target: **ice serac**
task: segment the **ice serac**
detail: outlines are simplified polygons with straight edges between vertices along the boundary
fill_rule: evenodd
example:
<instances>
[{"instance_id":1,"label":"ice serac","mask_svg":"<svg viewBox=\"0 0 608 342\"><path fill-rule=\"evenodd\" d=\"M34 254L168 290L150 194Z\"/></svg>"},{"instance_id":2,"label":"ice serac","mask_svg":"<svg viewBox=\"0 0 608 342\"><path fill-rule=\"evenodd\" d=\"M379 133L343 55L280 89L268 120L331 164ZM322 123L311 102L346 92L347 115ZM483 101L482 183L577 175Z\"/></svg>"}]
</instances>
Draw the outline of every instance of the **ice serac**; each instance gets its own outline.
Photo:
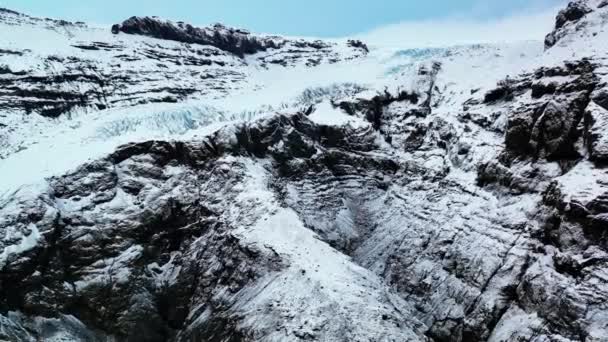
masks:
<instances>
[{"instance_id":1,"label":"ice serac","mask_svg":"<svg viewBox=\"0 0 608 342\"><path fill-rule=\"evenodd\" d=\"M608 61L605 1L575 1L558 15L552 46L544 51L543 41L507 44L472 45L431 49L383 50L356 40L320 42L258 36L226 27L196 28L152 18L133 18L110 31L93 31L84 24L64 24L77 39L62 40L68 51L114 51L106 44L120 44L120 63L95 62L118 73L143 65L151 73L158 72L157 63L177 62L148 86L172 84L171 73L216 70L212 80L220 89L192 96L203 100L226 95L231 103L241 100L260 116L233 116L195 101L205 119L230 117L230 121L196 131L191 113L153 115L149 126L132 112L156 109L127 101L134 93L117 92L109 103L129 109L123 112L95 111L74 119L44 121L47 127L75 126L57 131L98 148L98 130L104 139L125 135L127 143L60 171L40 170L50 177L33 184L0 185L0 341L273 341L602 342L608 340ZM13 149L0 164L16 178L64 137L54 132L48 141L6 145ZM58 21L37 19L7 11L0 13L14 30L58 30ZM189 54L222 61L225 65L189 66L182 63ZM170 124L197 134L167 134L151 139L153 128ZM20 60L3 57L11 71L0 79L11 86L21 84L14 72ZM243 39L273 39L278 45L243 50ZM35 46L1 46L7 56ZM30 128L31 122L11 123L10 129ZM147 135L128 135L140 123ZM82 32L106 38L86 40ZM69 90L75 94L88 93L85 87ZM70 100L48 96L59 105ZM47 120L34 112L25 118ZM128 63L135 55L147 62ZM177 98L178 105L191 97Z\"/></svg>"}]
</instances>

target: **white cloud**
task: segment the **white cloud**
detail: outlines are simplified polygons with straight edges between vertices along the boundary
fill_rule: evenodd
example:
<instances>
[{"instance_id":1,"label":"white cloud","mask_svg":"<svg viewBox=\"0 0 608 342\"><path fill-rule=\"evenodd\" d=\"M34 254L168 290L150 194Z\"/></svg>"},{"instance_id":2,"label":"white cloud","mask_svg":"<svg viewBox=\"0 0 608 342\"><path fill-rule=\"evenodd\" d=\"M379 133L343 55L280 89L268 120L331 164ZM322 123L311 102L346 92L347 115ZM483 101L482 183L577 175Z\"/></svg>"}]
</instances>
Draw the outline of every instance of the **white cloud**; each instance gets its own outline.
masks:
<instances>
[{"instance_id":1,"label":"white cloud","mask_svg":"<svg viewBox=\"0 0 608 342\"><path fill-rule=\"evenodd\" d=\"M442 19L437 19L399 23L385 26L356 36L371 45L410 47L429 47L479 43L508 42L532 40L543 40L546 34L553 29L556 15L563 5L538 10L538 6L530 7L518 12L502 18L490 20L472 19L470 14L468 19L461 16Z\"/></svg>"}]
</instances>

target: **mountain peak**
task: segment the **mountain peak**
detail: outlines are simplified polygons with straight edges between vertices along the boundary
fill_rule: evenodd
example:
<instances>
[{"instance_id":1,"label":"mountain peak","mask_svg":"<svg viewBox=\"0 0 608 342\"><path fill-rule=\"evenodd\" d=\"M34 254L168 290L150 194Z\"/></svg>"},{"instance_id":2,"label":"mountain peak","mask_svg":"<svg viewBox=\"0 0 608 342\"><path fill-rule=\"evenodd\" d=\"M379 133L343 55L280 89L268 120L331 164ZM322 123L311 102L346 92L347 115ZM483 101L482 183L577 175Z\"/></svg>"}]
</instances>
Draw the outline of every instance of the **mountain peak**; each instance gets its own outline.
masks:
<instances>
[{"instance_id":1,"label":"mountain peak","mask_svg":"<svg viewBox=\"0 0 608 342\"><path fill-rule=\"evenodd\" d=\"M242 57L271 49L277 49L281 47L286 43L286 39L278 37L268 37L252 35L249 31L237 28L231 28L219 23L214 24L208 27L196 27L183 22L176 23L156 17L140 17L134 16L119 24L113 25L111 31L115 34L123 33L137 35L141 35L155 38L192 44L209 45L234 54L242 58ZM328 44L322 44L314 43L320 47L328 47ZM309 47L313 46L313 43L302 42Z\"/></svg>"},{"instance_id":2,"label":"mountain peak","mask_svg":"<svg viewBox=\"0 0 608 342\"><path fill-rule=\"evenodd\" d=\"M608 12L608 0L577 0L569 3L566 8L560 10L556 17L554 30L545 37L545 48L549 49L568 36L579 34L597 34L596 28L603 25L607 21L606 16Z\"/></svg>"}]
</instances>

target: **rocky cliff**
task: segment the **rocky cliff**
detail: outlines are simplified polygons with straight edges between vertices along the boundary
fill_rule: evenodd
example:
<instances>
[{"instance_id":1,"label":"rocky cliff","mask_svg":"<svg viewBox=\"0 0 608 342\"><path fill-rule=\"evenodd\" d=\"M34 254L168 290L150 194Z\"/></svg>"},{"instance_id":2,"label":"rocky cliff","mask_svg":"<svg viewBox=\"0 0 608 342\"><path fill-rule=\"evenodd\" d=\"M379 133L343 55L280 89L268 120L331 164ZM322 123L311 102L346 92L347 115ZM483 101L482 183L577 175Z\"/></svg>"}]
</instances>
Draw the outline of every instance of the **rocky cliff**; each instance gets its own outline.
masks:
<instances>
[{"instance_id":1,"label":"rocky cliff","mask_svg":"<svg viewBox=\"0 0 608 342\"><path fill-rule=\"evenodd\" d=\"M23 341L608 341L608 89L604 22L608 9L602 1L576 1L558 14L555 29L544 42L483 45L390 51L390 56L359 41L320 42L258 36L221 26L202 28L150 18L132 18L102 35L139 57L150 44L157 51L179 47L178 57L159 56L159 64L208 48L227 62L206 67L223 73L230 68L243 72L237 82L216 73L212 82L237 84L203 95L204 83L169 107L141 104L122 92L114 95L120 110L92 110L69 120L62 111L51 121L43 111L22 112L5 106L3 116L38 115L30 122L6 121L13 132L7 146L16 146L0 163L6 182L0 189L0 340ZM6 11L12 25L47 30L39 25L59 25ZM69 165L51 160L54 151L77 154L75 144L83 144L86 156L75 155ZM15 75L11 64L9 73L0 75L5 88L21 87L27 75ZM28 140L17 133L21 127L47 127L49 131ZM97 47L101 54L122 54L98 43L80 42L80 46ZM156 74L154 84L170 84L168 74ZM31 165L41 165L29 179L24 174ZM241 104L251 115L233 115ZM184 62L170 69L192 72ZM49 95L49 100L68 105L68 100ZM114 69L133 72L117 62Z\"/></svg>"}]
</instances>

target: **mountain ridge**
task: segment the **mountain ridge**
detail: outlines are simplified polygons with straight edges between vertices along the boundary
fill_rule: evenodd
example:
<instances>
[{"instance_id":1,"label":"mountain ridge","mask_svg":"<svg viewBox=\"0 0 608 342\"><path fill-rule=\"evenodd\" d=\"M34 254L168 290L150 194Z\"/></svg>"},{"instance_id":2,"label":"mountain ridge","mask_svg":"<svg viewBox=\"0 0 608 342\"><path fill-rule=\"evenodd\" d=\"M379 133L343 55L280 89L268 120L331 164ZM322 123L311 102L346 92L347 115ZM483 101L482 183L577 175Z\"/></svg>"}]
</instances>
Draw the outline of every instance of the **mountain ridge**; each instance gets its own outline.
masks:
<instances>
[{"instance_id":1,"label":"mountain ridge","mask_svg":"<svg viewBox=\"0 0 608 342\"><path fill-rule=\"evenodd\" d=\"M242 88L223 87L197 99L177 98L175 103L128 104L69 117L68 110L52 120L40 114L18 115L4 108L8 127L17 131L41 125L47 131L28 140L15 132L6 144L13 149L0 162L7 183L0 186L0 293L0 338L13 341L429 341L605 341L608 337L607 171L606 47L603 43L606 7L599 0L576 1L558 15L550 46L538 42L471 46L416 53L357 46L346 39L327 49L279 50L277 54L218 54L226 65L204 65L205 70L230 68L242 73ZM197 51L183 43L105 31L103 39L118 40L137 55L143 49ZM55 40L51 50L88 53L115 48L97 44L95 51L72 46L79 33L73 30L74 39ZM8 62L11 73L0 75L0 84L19 85L13 69L18 60L5 53L0 63ZM39 159L49 163L24 176ZM200 32L181 25L178 34ZM158 85L167 84L168 73L158 76ZM235 75L213 77L219 85ZM182 57L158 56L162 63ZM321 63L308 63L309 56L321 57Z\"/></svg>"}]
</instances>

